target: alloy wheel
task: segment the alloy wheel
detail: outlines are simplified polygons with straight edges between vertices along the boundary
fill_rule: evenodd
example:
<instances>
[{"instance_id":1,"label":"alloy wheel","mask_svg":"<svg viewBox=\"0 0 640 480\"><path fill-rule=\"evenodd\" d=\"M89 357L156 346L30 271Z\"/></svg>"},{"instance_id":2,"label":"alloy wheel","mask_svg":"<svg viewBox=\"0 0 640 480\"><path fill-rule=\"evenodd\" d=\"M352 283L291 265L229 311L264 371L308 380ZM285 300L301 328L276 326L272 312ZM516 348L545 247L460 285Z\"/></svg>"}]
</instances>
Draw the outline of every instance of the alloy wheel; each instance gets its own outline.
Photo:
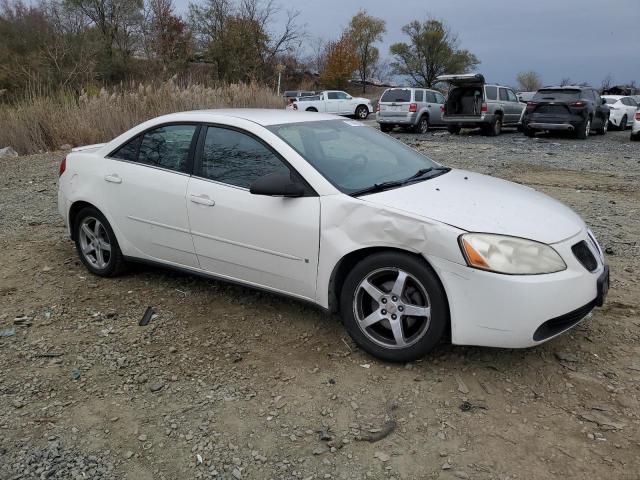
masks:
<instances>
[{"instance_id":1,"label":"alloy wheel","mask_svg":"<svg viewBox=\"0 0 640 480\"><path fill-rule=\"evenodd\" d=\"M428 132L428 121L427 119L423 117L420 121L419 126L419 132L422 134L424 134Z\"/></svg>"},{"instance_id":2,"label":"alloy wheel","mask_svg":"<svg viewBox=\"0 0 640 480\"><path fill-rule=\"evenodd\" d=\"M585 138L589 136L591 129L591 121L589 120L587 120L585 127Z\"/></svg>"},{"instance_id":3,"label":"alloy wheel","mask_svg":"<svg viewBox=\"0 0 640 480\"><path fill-rule=\"evenodd\" d=\"M382 268L369 273L356 288L353 303L353 310L357 325L367 338L384 348L395 349L407 348L418 342L428 330L431 322L431 305L429 296L425 287L416 277L399 268Z\"/></svg>"},{"instance_id":4,"label":"alloy wheel","mask_svg":"<svg viewBox=\"0 0 640 480\"><path fill-rule=\"evenodd\" d=\"M81 253L89 264L98 269L102 270L107 267L111 258L111 252L112 250L106 228L97 218L89 216L82 220L78 234L79 234Z\"/></svg>"}]
</instances>

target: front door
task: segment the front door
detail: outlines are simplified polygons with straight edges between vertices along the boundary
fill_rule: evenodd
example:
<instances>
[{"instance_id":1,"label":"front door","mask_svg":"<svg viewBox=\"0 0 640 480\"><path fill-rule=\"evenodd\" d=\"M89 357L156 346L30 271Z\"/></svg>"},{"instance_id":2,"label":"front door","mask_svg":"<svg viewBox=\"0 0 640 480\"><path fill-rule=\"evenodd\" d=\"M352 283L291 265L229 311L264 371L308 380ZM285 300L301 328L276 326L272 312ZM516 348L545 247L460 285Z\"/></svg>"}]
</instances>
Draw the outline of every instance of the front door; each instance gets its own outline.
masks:
<instances>
[{"instance_id":1,"label":"front door","mask_svg":"<svg viewBox=\"0 0 640 480\"><path fill-rule=\"evenodd\" d=\"M192 237L201 268L216 275L291 294L309 299L315 299L319 241L320 199L311 190L308 196L294 198L274 197L250 194L249 187L253 181L268 173L285 173L296 175L271 148L251 134L240 130L217 126L209 126L203 136L196 160L196 171L188 186L187 201Z\"/></svg>"},{"instance_id":2,"label":"front door","mask_svg":"<svg viewBox=\"0 0 640 480\"><path fill-rule=\"evenodd\" d=\"M131 247L129 254L189 267L198 266L190 233L185 198L191 168L190 164L195 146L195 135L199 127L191 124L175 124L158 127L138 136L121 147L104 160L102 194L107 206L106 211L113 217L113 221Z\"/></svg>"}]
</instances>

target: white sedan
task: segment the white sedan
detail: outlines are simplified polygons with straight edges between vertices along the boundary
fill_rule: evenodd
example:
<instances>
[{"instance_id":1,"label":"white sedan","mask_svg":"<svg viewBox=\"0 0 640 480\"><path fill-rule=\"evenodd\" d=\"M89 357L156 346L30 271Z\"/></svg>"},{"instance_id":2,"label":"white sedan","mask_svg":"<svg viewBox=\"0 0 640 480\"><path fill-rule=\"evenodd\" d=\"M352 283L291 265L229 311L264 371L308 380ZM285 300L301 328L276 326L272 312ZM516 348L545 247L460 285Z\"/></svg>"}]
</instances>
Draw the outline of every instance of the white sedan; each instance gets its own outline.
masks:
<instances>
[{"instance_id":1,"label":"white sedan","mask_svg":"<svg viewBox=\"0 0 640 480\"><path fill-rule=\"evenodd\" d=\"M604 95L602 97L606 102L609 107L610 111L609 121L610 125L620 130L624 130L633 124L636 112L638 111L638 105L634 99L628 96Z\"/></svg>"},{"instance_id":2,"label":"white sedan","mask_svg":"<svg viewBox=\"0 0 640 480\"><path fill-rule=\"evenodd\" d=\"M568 207L530 188L480 174L446 168L391 137L354 121L327 114L263 110L215 110L177 113L147 121L105 144L77 148L60 164L59 208L84 265L94 274L113 277L131 261L158 264L291 296L339 313L351 337L367 352L389 361L408 361L425 356L443 337L450 337L453 343L497 347L526 347L539 344L578 324L594 307L602 305L608 288L608 271L601 249L582 219Z\"/></svg>"},{"instance_id":3,"label":"white sedan","mask_svg":"<svg viewBox=\"0 0 640 480\"><path fill-rule=\"evenodd\" d=\"M634 123L633 123L630 137L632 141L640 141L640 109L635 113Z\"/></svg>"}]
</instances>

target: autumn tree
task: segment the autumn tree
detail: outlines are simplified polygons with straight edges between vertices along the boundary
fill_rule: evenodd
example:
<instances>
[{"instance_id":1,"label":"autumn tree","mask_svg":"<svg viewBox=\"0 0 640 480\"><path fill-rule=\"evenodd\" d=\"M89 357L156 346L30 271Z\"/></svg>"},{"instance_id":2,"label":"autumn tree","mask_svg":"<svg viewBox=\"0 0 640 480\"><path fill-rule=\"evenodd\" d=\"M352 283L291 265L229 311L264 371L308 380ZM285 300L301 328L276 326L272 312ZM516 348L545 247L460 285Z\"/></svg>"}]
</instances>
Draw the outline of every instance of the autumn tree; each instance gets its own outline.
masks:
<instances>
[{"instance_id":1,"label":"autumn tree","mask_svg":"<svg viewBox=\"0 0 640 480\"><path fill-rule=\"evenodd\" d=\"M365 10L361 10L355 15L351 19L348 29L348 33L354 45L358 60L357 70L362 86L362 92L366 93L366 81L370 76L379 59L379 51L374 45L374 43L381 41L383 35L386 31L385 21L381 19L371 16Z\"/></svg>"},{"instance_id":2,"label":"autumn tree","mask_svg":"<svg viewBox=\"0 0 640 480\"><path fill-rule=\"evenodd\" d=\"M354 72L358 68L359 60L355 50L355 46L353 41L346 31L338 41L330 42L327 46L327 51L325 67L320 77L321 82L328 88L338 88L343 89L346 87Z\"/></svg>"},{"instance_id":3,"label":"autumn tree","mask_svg":"<svg viewBox=\"0 0 640 480\"><path fill-rule=\"evenodd\" d=\"M391 45L390 52L393 56L392 68L395 74L409 76L415 85L430 88L437 82L436 78L440 75L468 73L480 63L476 56L467 50L459 48L458 38L443 21L431 18L423 22L413 21L402 28L403 33L409 37L409 43L402 42Z\"/></svg>"},{"instance_id":4,"label":"autumn tree","mask_svg":"<svg viewBox=\"0 0 640 480\"><path fill-rule=\"evenodd\" d=\"M527 71L518 73L516 79L518 83L518 87L520 91L526 91L530 92L539 90L542 86L542 82L540 77L538 73L534 71Z\"/></svg>"},{"instance_id":5,"label":"autumn tree","mask_svg":"<svg viewBox=\"0 0 640 480\"><path fill-rule=\"evenodd\" d=\"M184 68L193 55L193 43L191 34L185 22L175 14L173 0L148 0L145 6L145 46L150 57L158 59L166 70L179 70Z\"/></svg>"}]
</instances>

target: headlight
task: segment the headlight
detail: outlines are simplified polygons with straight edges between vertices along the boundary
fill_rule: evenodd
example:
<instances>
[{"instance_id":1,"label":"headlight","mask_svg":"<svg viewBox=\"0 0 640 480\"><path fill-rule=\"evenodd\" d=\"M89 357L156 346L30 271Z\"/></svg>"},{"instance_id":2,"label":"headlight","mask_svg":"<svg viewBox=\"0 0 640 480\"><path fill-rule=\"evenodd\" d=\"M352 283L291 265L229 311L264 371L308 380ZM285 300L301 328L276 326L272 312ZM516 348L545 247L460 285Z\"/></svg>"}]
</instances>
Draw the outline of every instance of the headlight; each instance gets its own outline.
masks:
<instances>
[{"instance_id":1,"label":"headlight","mask_svg":"<svg viewBox=\"0 0 640 480\"><path fill-rule=\"evenodd\" d=\"M557 252L551 247L540 242L514 237L494 234L474 233L469 233L459 236L460 247L469 266L476 268L499 273L520 275L552 273L564 270L568 267Z\"/></svg>"}]
</instances>

